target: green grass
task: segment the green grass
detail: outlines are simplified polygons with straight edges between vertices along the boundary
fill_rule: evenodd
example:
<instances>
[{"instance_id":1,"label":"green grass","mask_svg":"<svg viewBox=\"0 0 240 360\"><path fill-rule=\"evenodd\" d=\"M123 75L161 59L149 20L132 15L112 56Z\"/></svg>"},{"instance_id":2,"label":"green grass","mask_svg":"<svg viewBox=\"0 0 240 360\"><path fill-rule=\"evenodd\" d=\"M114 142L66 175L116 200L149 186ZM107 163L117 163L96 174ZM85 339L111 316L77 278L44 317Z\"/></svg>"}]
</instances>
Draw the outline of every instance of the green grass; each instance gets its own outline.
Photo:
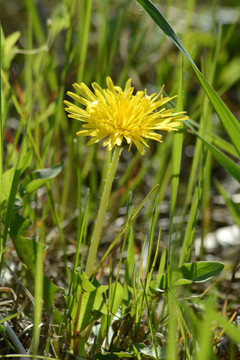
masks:
<instances>
[{"instance_id":1,"label":"green grass","mask_svg":"<svg viewBox=\"0 0 240 360\"><path fill-rule=\"evenodd\" d=\"M209 257L205 242L205 235L229 223L239 225L239 204L232 197L240 182L240 143L239 104L240 88L238 43L239 39L239 2L214 1L214 7L190 0L161 2L144 0L90 1L64 0L36 5L33 0L26 0L14 8L4 0L0 6L0 12L8 15L1 25L0 88L0 189L1 196L0 223L0 299L1 307L0 330L0 358L14 358L21 353L23 358L66 359L111 359L216 359L221 347L222 334L230 343L229 359L234 359L240 337L236 321L239 298L234 286L238 276L234 260L216 252ZM148 141L150 146L142 157L133 145L130 151L123 149L113 184L92 276L88 278L85 273L91 238L112 155L99 144L88 147L84 138L77 138L75 134L82 126L75 120L67 118L63 102L73 83L83 81L89 86L94 81L105 87L105 76L111 76L116 84L122 87L130 76L136 90L148 89L148 93L159 92L164 83L165 94L178 97L171 105L179 111L186 110L189 117L177 133L163 135L163 144ZM195 256L195 240L201 237L200 256ZM224 24L220 17L221 10L232 15ZM222 206L214 204L215 195L221 195ZM216 219L216 211L225 215L220 224ZM5 318L15 333L6 332Z\"/></svg>"}]
</instances>

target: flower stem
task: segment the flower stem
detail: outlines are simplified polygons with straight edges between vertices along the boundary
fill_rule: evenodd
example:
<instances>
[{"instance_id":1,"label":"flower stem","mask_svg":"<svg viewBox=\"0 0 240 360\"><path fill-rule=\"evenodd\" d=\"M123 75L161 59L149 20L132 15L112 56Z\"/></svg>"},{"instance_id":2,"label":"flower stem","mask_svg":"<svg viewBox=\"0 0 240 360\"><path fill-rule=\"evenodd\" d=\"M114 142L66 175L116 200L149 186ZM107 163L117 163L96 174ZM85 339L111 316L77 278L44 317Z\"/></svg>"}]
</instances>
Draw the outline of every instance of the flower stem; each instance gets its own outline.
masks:
<instances>
[{"instance_id":1,"label":"flower stem","mask_svg":"<svg viewBox=\"0 0 240 360\"><path fill-rule=\"evenodd\" d=\"M119 158L122 148L116 145L114 152L105 184L96 221L89 251L86 268L86 274L89 278L92 274L93 270L96 256L100 238L102 230L104 218L105 216L109 200L110 193Z\"/></svg>"}]
</instances>

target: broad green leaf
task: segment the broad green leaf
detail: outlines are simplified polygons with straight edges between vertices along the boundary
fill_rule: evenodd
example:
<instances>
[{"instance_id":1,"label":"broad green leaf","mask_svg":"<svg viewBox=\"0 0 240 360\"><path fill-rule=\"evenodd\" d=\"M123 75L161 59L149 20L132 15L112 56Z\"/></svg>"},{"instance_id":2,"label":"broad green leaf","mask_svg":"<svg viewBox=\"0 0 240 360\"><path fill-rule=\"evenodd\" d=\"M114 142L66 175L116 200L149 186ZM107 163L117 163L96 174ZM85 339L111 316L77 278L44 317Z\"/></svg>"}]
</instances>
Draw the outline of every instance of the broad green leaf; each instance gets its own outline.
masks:
<instances>
[{"instance_id":1,"label":"broad green leaf","mask_svg":"<svg viewBox=\"0 0 240 360\"><path fill-rule=\"evenodd\" d=\"M44 169L40 169L36 170L32 173L33 179L48 179L56 177L61 171L63 168L63 164L58 164L60 165L56 165L49 168Z\"/></svg>"},{"instance_id":2,"label":"broad green leaf","mask_svg":"<svg viewBox=\"0 0 240 360\"><path fill-rule=\"evenodd\" d=\"M2 186L2 190L0 203L2 204L3 202L8 200L10 195L11 188L14 175L15 169L15 167L12 167L12 168L8 170L3 173Z\"/></svg>"},{"instance_id":3,"label":"broad green leaf","mask_svg":"<svg viewBox=\"0 0 240 360\"><path fill-rule=\"evenodd\" d=\"M0 201L0 203L4 203L3 202L8 200L9 198L12 184L14 175L16 168L14 165L11 169L5 171L3 175L2 184L2 191ZM26 153L26 154L23 158L20 165L21 173L20 171L21 175L29 166L31 162L32 158L32 152L30 151Z\"/></svg>"},{"instance_id":4,"label":"broad green leaf","mask_svg":"<svg viewBox=\"0 0 240 360\"><path fill-rule=\"evenodd\" d=\"M185 281L189 281L189 283L198 283L206 281L210 279L215 276L218 276L223 269L225 264L218 262L198 261L200 262L196 262L185 264L179 268L174 271L173 272L173 276L172 280L175 286L176 285L180 285L185 283Z\"/></svg>"},{"instance_id":5,"label":"broad green leaf","mask_svg":"<svg viewBox=\"0 0 240 360\"><path fill-rule=\"evenodd\" d=\"M170 37L175 44L181 51L186 57L189 61L199 80L204 90L207 95L224 127L237 151L237 152L240 157L240 125L238 121L218 95L210 85L204 77L192 59L182 43L180 39L166 19L156 7L148 0L137 0L140 5L145 9L156 23L162 30L166 35Z\"/></svg>"},{"instance_id":6,"label":"broad green leaf","mask_svg":"<svg viewBox=\"0 0 240 360\"><path fill-rule=\"evenodd\" d=\"M80 295L81 297L81 304L79 317L78 322L78 331L82 331L91 323L94 318L101 316L101 314L107 314L107 309L103 295L103 293L105 293L107 287L106 286L102 286L97 289L91 292L85 292ZM74 310L77 310L76 306ZM77 313L76 311L75 315L75 317Z\"/></svg>"},{"instance_id":7,"label":"broad green leaf","mask_svg":"<svg viewBox=\"0 0 240 360\"><path fill-rule=\"evenodd\" d=\"M194 283L198 283L206 281L210 279L215 276L218 276L223 269L225 264L218 262L200 261L198 262L188 263L176 269L171 272L171 285L174 286L184 285ZM168 275L166 272L165 274L156 276L158 287L156 290L160 291L165 290L168 286L167 281Z\"/></svg>"},{"instance_id":8,"label":"broad green leaf","mask_svg":"<svg viewBox=\"0 0 240 360\"><path fill-rule=\"evenodd\" d=\"M108 286L101 285L96 287L91 283L89 281L84 273L78 274L75 279L76 293L74 296L69 296L67 301L69 309L72 319L76 319L76 315L78 322L76 327L79 332L85 331L84 330L87 326L91 324L93 320L99 318L102 314L107 315L108 311L105 301L106 297L106 293Z\"/></svg>"},{"instance_id":9,"label":"broad green leaf","mask_svg":"<svg viewBox=\"0 0 240 360\"><path fill-rule=\"evenodd\" d=\"M33 273L35 269L36 253L37 249L37 242L29 237L25 237L23 234L28 228L30 224L30 221L21 216L19 213L15 213L15 215L11 224L10 231L10 235L19 258L28 269Z\"/></svg>"},{"instance_id":10,"label":"broad green leaf","mask_svg":"<svg viewBox=\"0 0 240 360\"><path fill-rule=\"evenodd\" d=\"M15 45L19 38L21 34L19 31L13 33L6 37L4 35L2 30L1 32L1 43L2 66L4 70L8 70L10 66L12 60L16 54L16 50L17 48Z\"/></svg>"},{"instance_id":11,"label":"broad green leaf","mask_svg":"<svg viewBox=\"0 0 240 360\"><path fill-rule=\"evenodd\" d=\"M89 280L85 273L81 273L79 274L78 274L80 282L79 283L81 287L84 292L91 292L95 290L96 288Z\"/></svg>"},{"instance_id":12,"label":"broad green leaf","mask_svg":"<svg viewBox=\"0 0 240 360\"><path fill-rule=\"evenodd\" d=\"M20 166L21 170L21 174L30 166L32 159L33 154L32 150L31 150L27 152L21 161Z\"/></svg>"},{"instance_id":13,"label":"broad green leaf","mask_svg":"<svg viewBox=\"0 0 240 360\"><path fill-rule=\"evenodd\" d=\"M49 179L36 179L38 180L34 180L30 182L26 185L25 190L27 193L31 193L35 191L46 184L48 180Z\"/></svg>"},{"instance_id":14,"label":"broad green leaf","mask_svg":"<svg viewBox=\"0 0 240 360\"><path fill-rule=\"evenodd\" d=\"M61 288L52 283L52 282L48 277L44 276L44 300L48 310L50 310L51 306L53 305L55 296L61 289Z\"/></svg>"},{"instance_id":15,"label":"broad green leaf","mask_svg":"<svg viewBox=\"0 0 240 360\"><path fill-rule=\"evenodd\" d=\"M115 314L120 306L122 302L123 296L123 289L122 285L118 282L117 282L113 284L112 284L109 290L110 292L109 305L110 303L110 310L112 314Z\"/></svg>"},{"instance_id":16,"label":"broad green leaf","mask_svg":"<svg viewBox=\"0 0 240 360\"><path fill-rule=\"evenodd\" d=\"M33 192L43 185L45 185L48 180L53 178L57 176L61 171L63 168L63 164L59 164L49 168L43 169L39 169L34 171L23 180L20 186L20 194L23 196L25 192L29 193Z\"/></svg>"}]
</instances>

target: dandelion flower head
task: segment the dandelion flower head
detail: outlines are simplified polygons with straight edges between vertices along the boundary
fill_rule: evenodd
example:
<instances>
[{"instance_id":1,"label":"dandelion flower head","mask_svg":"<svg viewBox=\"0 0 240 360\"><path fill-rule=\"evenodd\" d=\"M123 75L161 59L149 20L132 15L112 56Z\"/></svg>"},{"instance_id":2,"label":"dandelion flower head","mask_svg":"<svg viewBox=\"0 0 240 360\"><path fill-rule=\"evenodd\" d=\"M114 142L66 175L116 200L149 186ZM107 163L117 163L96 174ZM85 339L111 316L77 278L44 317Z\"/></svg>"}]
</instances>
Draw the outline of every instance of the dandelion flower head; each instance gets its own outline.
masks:
<instances>
[{"instance_id":1,"label":"dandelion flower head","mask_svg":"<svg viewBox=\"0 0 240 360\"><path fill-rule=\"evenodd\" d=\"M144 154L144 146L149 147L145 139L150 139L162 142L162 135L155 131L164 130L169 132L175 131L182 121L188 118L183 111L176 113L174 108L168 109L163 106L175 97L163 97L162 90L157 94L147 95L147 91L139 91L133 94L134 89L131 85L131 78L127 81L124 89L114 85L110 77L106 77L107 89L102 88L96 83L92 83L93 92L83 83L79 84L75 83L73 86L77 93L66 92L71 98L81 105L81 107L68 101L64 101L69 117L79 120L83 122L83 130L76 132L80 136L88 136L91 138L88 145L104 140L102 144L110 151L116 146L120 146L126 143L131 147L133 142L141 154Z\"/></svg>"}]
</instances>

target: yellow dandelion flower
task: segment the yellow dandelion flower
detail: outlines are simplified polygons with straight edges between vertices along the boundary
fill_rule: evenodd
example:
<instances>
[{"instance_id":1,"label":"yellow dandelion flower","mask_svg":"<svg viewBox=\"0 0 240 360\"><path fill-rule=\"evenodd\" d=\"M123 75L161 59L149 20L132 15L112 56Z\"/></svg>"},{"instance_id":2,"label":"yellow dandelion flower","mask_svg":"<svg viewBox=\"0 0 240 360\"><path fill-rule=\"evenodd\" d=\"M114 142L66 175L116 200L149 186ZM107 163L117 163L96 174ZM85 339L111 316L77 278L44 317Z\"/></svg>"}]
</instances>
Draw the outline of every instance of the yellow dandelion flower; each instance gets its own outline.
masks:
<instances>
[{"instance_id":1,"label":"yellow dandelion flower","mask_svg":"<svg viewBox=\"0 0 240 360\"><path fill-rule=\"evenodd\" d=\"M77 132L77 135L91 137L88 146L103 140L103 146L107 146L107 150L111 150L116 146L122 146L124 139L129 146L129 149L133 142L141 154L144 154L144 145L149 147L145 139L150 139L162 142L162 136L155 131L164 130L169 132L175 131L182 121L188 118L183 111L176 113L174 109L167 109L164 105L177 96L164 97L161 90L159 94L147 95L147 91L139 91L133 94L134 89L131 85L131 79L127 80L124 90L119 87L114 85L110 77L106 77L107 89L103 89L96 83L92 83L93 92L83 83L79 84L75 83L73 86L78 94L71 92L66 92L69 96L85 108L80 107L68 101L63 101L67 106L66 110L69 117L82 121L84 130Z\"/></svg>"}]
</instances>

